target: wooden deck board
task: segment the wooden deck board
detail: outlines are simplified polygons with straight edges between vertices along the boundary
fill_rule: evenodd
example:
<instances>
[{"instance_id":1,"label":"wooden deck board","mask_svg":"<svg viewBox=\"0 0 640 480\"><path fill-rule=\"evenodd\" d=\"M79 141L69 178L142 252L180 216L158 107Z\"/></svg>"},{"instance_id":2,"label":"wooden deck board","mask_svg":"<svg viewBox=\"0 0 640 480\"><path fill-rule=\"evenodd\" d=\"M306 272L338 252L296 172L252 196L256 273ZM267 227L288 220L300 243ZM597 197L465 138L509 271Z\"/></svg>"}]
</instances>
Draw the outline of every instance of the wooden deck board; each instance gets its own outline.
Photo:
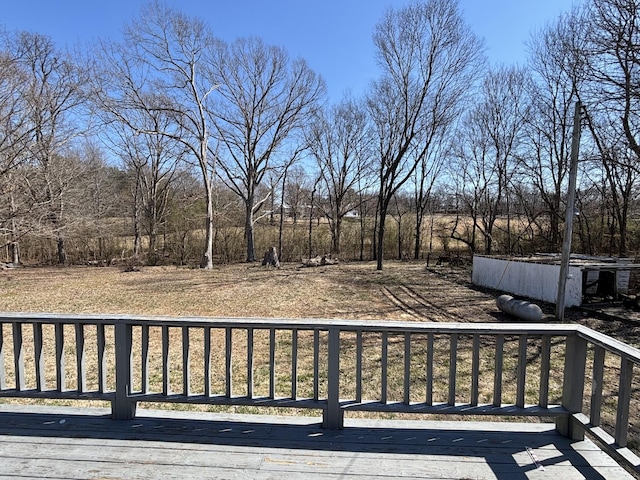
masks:
<instances>
[{"instance_id":1,"label":"wooden deck board","mask_svg":"<svg viewBox=\"0 0 640 480\"><path fill-rule=\"evenodd\" d=\"M294 480L316 478L375 479L400 478L497 480L542 479L581 479L610 480L633 479L627 473L590 441L574 442L556 435L553 425L515 423L395 421L346 419L344 431L323 430L315 418L210 414L170 411L139 411L136 420L112 421L107 410L60 407L40 407L0 404L0 478L41 479L155 479L160 478L205 479L215 478L280 479ZM545 468L538 470L526 447Z\"/></svg>"}]
</instances>

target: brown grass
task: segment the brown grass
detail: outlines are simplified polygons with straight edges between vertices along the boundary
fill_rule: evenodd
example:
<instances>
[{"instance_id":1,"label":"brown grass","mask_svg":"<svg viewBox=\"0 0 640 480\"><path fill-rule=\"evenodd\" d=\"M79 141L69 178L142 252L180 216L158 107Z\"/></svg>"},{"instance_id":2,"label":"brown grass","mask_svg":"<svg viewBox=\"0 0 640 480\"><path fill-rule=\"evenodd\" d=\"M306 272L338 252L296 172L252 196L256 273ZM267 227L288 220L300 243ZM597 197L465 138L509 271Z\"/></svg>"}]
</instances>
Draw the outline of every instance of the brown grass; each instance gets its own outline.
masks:
<instances>
[{"instance_id":1,"label":"brown grass","mask_svg":"<svg viewBox=\"0 0 640 480\"><path fill-rule=\"evenodd\" d=\"M302 269L289 264L279 269L262 267L258 264L243 264L220 266L211 271L171 267L146 267L138 272L125 272L116 268L47 268L14 270L0 273L0 311L20 311L74 313L116 313L185 316L189 315L212 316L291 318L391 318L395 313L379 294L379 290L368 288L371 283L383 282L397 274L399 265L391 265L384 273L376 272L372 263ZM420 266L413 265L410 270L419 275Z\"/></svg>"}]
</instances>

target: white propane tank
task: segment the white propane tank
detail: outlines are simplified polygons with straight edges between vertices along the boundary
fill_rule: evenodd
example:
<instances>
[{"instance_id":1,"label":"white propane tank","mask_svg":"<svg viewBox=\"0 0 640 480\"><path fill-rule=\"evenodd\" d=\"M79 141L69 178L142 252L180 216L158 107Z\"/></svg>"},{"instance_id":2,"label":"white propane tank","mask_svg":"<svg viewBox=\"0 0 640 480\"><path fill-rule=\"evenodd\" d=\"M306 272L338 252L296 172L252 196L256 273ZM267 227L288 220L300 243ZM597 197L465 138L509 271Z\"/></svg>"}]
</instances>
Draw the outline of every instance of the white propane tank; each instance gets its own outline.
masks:
<instances>
[{"instance_id":1,"label":"white propane tank","mask_svg":"<svg viewBox=\"0 0 640 480\"><path fill-rule=\"evenodd\" d=\"M539 306L523 300L515 300L512 296L504 294L499 296L496 301L497 307L502 311L526 321L535 322L540 322L543 317L543 312Z\"/></svg>"}]
</instances>

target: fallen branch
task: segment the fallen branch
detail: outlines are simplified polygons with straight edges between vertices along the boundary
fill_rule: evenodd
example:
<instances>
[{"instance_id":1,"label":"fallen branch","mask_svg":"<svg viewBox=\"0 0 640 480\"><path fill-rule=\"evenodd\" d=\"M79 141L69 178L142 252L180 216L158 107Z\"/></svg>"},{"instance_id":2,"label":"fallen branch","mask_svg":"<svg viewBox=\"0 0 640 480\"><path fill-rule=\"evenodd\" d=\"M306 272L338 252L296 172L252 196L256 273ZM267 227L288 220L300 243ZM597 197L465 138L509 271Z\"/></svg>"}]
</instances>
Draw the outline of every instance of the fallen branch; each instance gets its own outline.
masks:
<instances>
[{"instance_id":1,"label":"fallen branch","mask_svg":"<svg viewBox=\"0 0 640 480\"><path fill-rule=\"evenodd\" d=\"M313 258L309 258L307 259L303 258L302 263L304 267L314 267L328 265L334 265L338 264L338 259L333 259L326 255L321 256L317 256Z\"/></svg>"}]
</instances>

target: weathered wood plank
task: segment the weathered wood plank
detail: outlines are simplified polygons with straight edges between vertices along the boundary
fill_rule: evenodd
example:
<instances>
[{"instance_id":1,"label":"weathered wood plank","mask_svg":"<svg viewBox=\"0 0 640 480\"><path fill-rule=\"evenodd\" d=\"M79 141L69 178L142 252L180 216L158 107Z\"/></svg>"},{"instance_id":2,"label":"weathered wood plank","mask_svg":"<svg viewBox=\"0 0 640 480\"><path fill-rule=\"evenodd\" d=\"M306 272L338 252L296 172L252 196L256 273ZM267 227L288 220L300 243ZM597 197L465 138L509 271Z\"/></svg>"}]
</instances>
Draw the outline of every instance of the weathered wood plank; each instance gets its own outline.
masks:
<instances>
[{"instance_id":1,"label":"weathered wood plank","mask_svg":"<svg viewBox=\"0 0 640 480\"><path fill-rule=\"evenodd\" d=\"M96 324L97 333L96 331L97 337L98 371L98 391L102 393L106 392L108 388L107 385L107 366L106 343L106 329L104 324Z\"/></svg>"},{"instance_id":2,"label":"weathered wood plank","mask_svg":"<svg viewBox=\"0 0 640 480\"><path fill-rule=\"evenodd\" d=\"M162 394L167 395L171 392L170 383L170 363L169 340L169 326L164 325L161 332L162 338L162 383Z\"/></svg>"},{"instance_id":3,"label":"weathered wood plank","mask_svg":"<svg viewBox=\"0 0 640 480\"><path fill-rule=\"evenodd\" d=\"M471 393L470 404L477 407L479 399L479 386L480 364L480 335L473 335L472 356L471 379Z\"/></svg>"},{"instance_id":4,"label":"weathered wood plank","mask_svg":"<svg viewBox=\"0 0 640 480\"><path fill-rule=\"evenodd\" d=\"M590 422L592 426L600 426L603 394L604 363L605 359L605 349L597 345L594 349L594 354L592 378L592 388L590 406Z\"/></svg>"},{"instance_id":5,"label":"weathered wood plank","mask_svg":"<svg viewBox=\"0 0 640 480\"><path fill-rule=\"evenodd\" d=\"M450 336L450 348L449 371L449 382L448 405L455 405L456 401L456 388L457 366L457 359L458 337L457 333Z\"/></svg>"},{"instance_id":6,"label":"weathered wood plank","mask_svg":"<svg viewBox=\"0 0 640 480\"><path fill-rule=\"evenodd\" d=\"M550 365L551 361L551 337L547 335L543 335L541 340L540 353L541 358L540 377L539 400L539 405L544 408L548 407L549 391Z\"/></svg>"},{"instance_id":7,"label":"weathered wood plank","mask_svg":"<svg viewBox=\"0 0 640 480\"><path fill-rule=\"evenodd\" d=\"M358 330L356 334L356 383L355 387L356 391L355 396L356 402L362 402L362 377L363 379L362 370L363 341L363 336L362 331Z\"/></svg>"},{"instance_id":8,"label":"weathered wood plank","mask_svg":"<svg viewBox=\"0 0 640 480\"><path fill-rule=\"evenodd\" d=\"M64 331L64 324L60 323L56 323L54 329L56 357L56 388L60 393L66 389L66 365L64 351L65 340Z\"/></svg>"},{"instance_id":9,"label":"weathered wood plank","mask_svg":"<svg viewBox=\"0 0 640 480\"><path fill-rule=\"evenodd\" d=\"M621 361L617 411L616 414L616 421L614 437L618 446L623 447L627 447L628 435L628 430L630 402L632 391L633 369L634 365L628 358L622 358Z\"/></svg>"},{"instance_id":10,"label":"weathered wood plank","mask_svg":"<svg viewBox=\"0 0 640 480\"><path fill-rule=\"evenodd\" d=\"M269 331L269 398L275 398L276 394L276 329L272 327Z\"/></svg>"},{"instance_id":11,"label":"weathered wood plank","mask_svg":"<svg viewBox=\"0 0 640 480\"><path fill-rule=\"evenodd\" d=\"M527 424L476 422L399 421L346 419L344 431L321 430L315 418L293 417L282 424L282 417L215 414L159 411L139 411L136 419L116 422L109 419L106 410L55 408L0 405L0 478L44 478L134 478L138 479L179 478L186 480L208 478L276 478L299 479L316 478L371 479L406 478L442 479L480 478L490 480L509 478L561 478L565 480L596 478L603 480L631 480L633 478L589 441L573 442L558 435L551 424ZM527 447L531 449L546 470L538 475ZM78 415L81 411L91 415Z\"/></svg>"},{"instance_id":12,"label":"weathered wood plank","mask_svg":"<svg viewBox=\"0 0 640 480\"><path fill-rule=\"evenodd\" d=\"M0 322L0 390L3 390L7 388L6 378L5 363L5 355L6 355L5 351L6 349L4 339L4 323Z\"/></svg>"},{"instance_id":13,"label":"weathered wood plank","mask_svg":"<svg viewBox=\"0 0 640 480\"><path fill-rule=\"evenodd\" d=\"M183 383L182 390L184 395L190 395L191 391L190 366L191 358L190 335L190 331L189 327L185 326L182 329L182 377Z\"/></svg>"},{"instance_id":14,"label":"weathered wood plank","mask_svg":"<svg viewBox=\"0 0 640 480\"><path fill-rule=\"evenodd\" d=\"M516 385L517 392L516 395L516 405L520 407L524 406L525 402L526 377L527 355L528 339L527 335L520 335L519 340L518 355L516 377L517 378Z\"/></svg>"},{"instance_id":15,"label":"weathered wood plank","mask_svg":"<svg viewBox=\"0 0 640 480\"><path fill-rule=\"evenodd\" d=\"M46 389L45 362L43 340L43 335L42 324L35 323L33 324L34 346L34 353L35 357L34 359L36 374L36 388L41 391Z\"/></svg>"},{"instance_id":16,"label":"weathered wood plank","mask_svg":"<svg viewBox=\"0 0 640 480\"><path fill-rule=\"evenodd\" d=\"M13 323L13 332L14 364L14 368L16 384L16 390L21 391L26 389L26 383L24 359L24 344L22 330L22 325Z\"/></svg>"},{"instance_id":17,"label":"weathered wood plank","mask_svg":"<svg viewBox=\"0 0 640 480\"><path fill-rule=\"evenodd\" d=\"M434 334L430 332L427 336L427 348L426 371L426 399L425 401L427 405L433 405L433 391L434 371L434 367L433 363L434 359Z\"/></svg>"},{"instance_id":18,"label":"weathered wood plank","mask_svg":"<svg viewBox=\"0 0 640 480\"><path fill-rule=\"evenodd\" d=\"M494 372L494 380L493 403L494 406L500 406L502 402L502 381L503 367L504 345L504 335L496 335L495 357Z\"/></svg>"},{"instance_id":19,"label":"weathered wood plank","mask_svg":"<svg viewBox=\"0 0 640 480\"><path fill-rule=\"evenodd\" d=\"M150 333L148 325L143 325L141 332L141 387L142 393L150 393L150 383L149 377L150 373L149 369L150 361L150 353L149 349Z\"/></svg>"},{"instance_id":20,"label":"weathered wood plank","mask_svg":"<svg viewBox=\"0 0 640 480\"><path fill-rule=\"evenodd\" d=\"M228 327L229 328L225 328L225 396L230 397L234 396L233 395L233 329Z\"/></svg>"},{"instance_id":21,"label":"weathered wood plank","mask_svg":"<svg viewBox=\"0 0 640 480\"><path fill-rule=\"evenodd\" d=\"M248 328L247 331L247 384L246 388L248 397L252 398L254 394L254 331L252 328Z\"/></svg>"},{"instance_id":22,"label":"weathered wood plank","mask_svg":"<svg viewBox=\"0 0 640 480\"><path fill-rule=\"evenodd\" d=\"M381 385L380 400L383 404L387 402L388 396L388 352L389 334L386 330L382 333L381 348Z\"/></svg>"},{"instance_id":23,"label":"weathered wood plank","mask_svg":"<svg viewBox=\"0 0 640 480\"><path fill-rule=\"evenodd\" d=\"M76 372L77 380L76 378L77 390L81 393L87 391L86 366L85 328L85 324L79 323L74 326L75 330L76 352Z\"/></svg>"},{"instance_id":24,"label":"weathered wood plank","mask_svg":"<svg viewBox=\"0 0 640 480\"><path fill-rule=\"evenodd\" d=\"M295 399L299 395L297 394L298 384L298 330L293 328L292 333L292 341L291 364L291 398Z\"/></svg>"},{"instance_id":25,"label":"weathered wood plank","mask_svg":"<svg viewBox=\"0 0 640 480\"><path fill-rule=\"evenodd\" d=\"M411 399L410 397L411 375L411 333L405 333L404 338L404 363L403 386L403 399L404 403L408 405Z\"/></svg>"}]
</instances>

